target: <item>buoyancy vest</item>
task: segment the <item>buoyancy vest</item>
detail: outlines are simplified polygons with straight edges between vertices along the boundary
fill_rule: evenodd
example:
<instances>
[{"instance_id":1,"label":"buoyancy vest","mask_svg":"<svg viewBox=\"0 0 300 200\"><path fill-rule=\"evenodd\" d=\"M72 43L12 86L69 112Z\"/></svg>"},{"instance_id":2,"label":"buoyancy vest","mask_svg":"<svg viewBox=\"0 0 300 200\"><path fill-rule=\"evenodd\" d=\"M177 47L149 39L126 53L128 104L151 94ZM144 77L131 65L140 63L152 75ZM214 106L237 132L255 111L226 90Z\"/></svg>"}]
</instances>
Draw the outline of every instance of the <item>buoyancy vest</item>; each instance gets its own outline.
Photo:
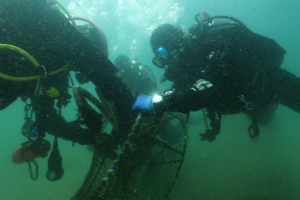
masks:
<instances>
[{"instance_id":1,"label":"buoyancy vest","mask_svg":"<svg viewBox=\"0 0 300 200\"><path fill-rule=\"evenodd\" d=\"M220 105L213 105L207 109L212 113L227 114L232 114L244 111L250 113L253 121L248 130L251 138L259 135L250 131L254 127L259 132L257 125L257 112L266 112L272 103L274 103L274 97L271 91L267 95L265 89L266 80L275 68L279 68L283 60L283 57L286 52L279 44L272 39L254 33L238 20L231 17L223 16L218 16L199 21L192 27L189 30L188 38L190 42L190 46L193 51L198 53L200 61L206 60L207 64L203 61L201 67L205 67L209 63L207 57L213 52L226 52L226 61L228 61L228 75L230 83L228 83L236 86L231 87L231 91L226 91L225 95L220 94L220 98L223 99ZM243 104L243 103L254 103L254 110L248 110ZM209 67L214 68L211 62ZM219 90L224 92L223 87ZM218 124L220 125L220 116ZM226 96L227 100L224 99Z\"/></svg>"},{"instance_id":2,"label":"buoyancy vest","mask_svg":"<svg viewBox=\"0 0 300 200\"><path fill-rule=\"evenodd\" d=\"M190 41L191 48L195 51L208 52L213 49L214 51L218 50L229 49L231 55L236 55L235 60L237 64L236 66L240 66L243 67L246 63L249 65L259 65L263 68L268 66L267 62L275 58L282 57L286 52L277 42L272 39L262 36L258 34L254 33L249 29L240 21L231 17L225 16L216 16L197 22L194 26L190 28L188 36Z\"/></svg>"},{"instance_id":3,"label":"buoyancy vest","mask_svg":"<svg viewBox=\"0 0 300 200\"><path fill-rule=\"evenodd\" d=\"M221 16L213 17L201 21L197 21L197 24L190 28L188 36L190 46L193 51L197 53L198 60L202 62L199 66L203 68L207 66L211 68L215 67L211 60L207 59L212 53L225 52L226 56L226 60L229 76L234 81L238 82L239 78L244 82L248 81L249 88L244 89L248 91L251 90L256 94L262 94L264 93L266 78L267 80L269 74L273 72L275 67L279 68L283 60L283 57L286 52L277 42L272 39L254 33L238 20L231 17ZM219 69L211 69L214 71Z\"/></svg>"}]
</instances>

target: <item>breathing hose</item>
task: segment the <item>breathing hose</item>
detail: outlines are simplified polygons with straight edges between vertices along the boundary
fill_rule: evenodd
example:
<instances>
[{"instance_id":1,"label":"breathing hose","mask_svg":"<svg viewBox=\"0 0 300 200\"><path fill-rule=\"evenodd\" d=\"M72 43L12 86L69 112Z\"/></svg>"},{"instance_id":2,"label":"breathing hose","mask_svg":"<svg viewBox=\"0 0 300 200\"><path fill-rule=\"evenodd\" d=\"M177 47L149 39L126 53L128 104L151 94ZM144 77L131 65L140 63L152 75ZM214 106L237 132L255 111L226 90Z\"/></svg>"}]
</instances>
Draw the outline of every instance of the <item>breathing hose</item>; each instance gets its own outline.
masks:
<instances>
[{"instance_id":1,"label":"breathing hose","mask_svg":"<svg viewBox=\"0 0 300 200\"><path fill-rule=\"evenodd\" d=\"M67 15L71 22L74 27L76 28L76 24L73 18L69 12L63 5L62 3L57 0L54 0L64 11Z\"/></svg>"},{"instance_id":2,"label":"breathing hose","mask_svg":"<svg viewBox=\"0 0 300 200\"><path fill-rule=\"evenodd\" d=\"M40 67L41 65L28 53L20 48L17 47L12 45L6 44L0 44L0 49L7 49L15 51L21 54L31 61L35 67ZM15 81L29 81L38 79L43 76L41 75L32 76L24 77L16 77L7 75L0 72L0 77L6 80ZM69 64L66 65L59 69L48 73L48 75L54 75L59 73L63 71L69 67L71 65Z\"/></svg>"}]
</instances>

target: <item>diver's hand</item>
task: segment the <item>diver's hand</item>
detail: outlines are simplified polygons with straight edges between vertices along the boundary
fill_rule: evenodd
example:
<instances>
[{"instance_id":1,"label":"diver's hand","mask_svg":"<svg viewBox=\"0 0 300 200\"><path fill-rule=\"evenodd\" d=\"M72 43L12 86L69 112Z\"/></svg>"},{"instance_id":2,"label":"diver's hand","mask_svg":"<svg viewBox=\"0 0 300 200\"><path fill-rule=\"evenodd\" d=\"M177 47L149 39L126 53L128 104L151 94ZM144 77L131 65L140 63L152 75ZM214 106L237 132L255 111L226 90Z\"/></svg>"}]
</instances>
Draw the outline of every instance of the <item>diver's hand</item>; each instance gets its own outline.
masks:
<instances>
[{"instance_id":1,"label":"diver's hand","mask_svg":"<svg viewBox=\"0 0 300 200\"><path fill-rule=\"evenodd\" d=\"M132 111L136 110L137 109L143 110L150 113L154 113L155 111L154 107L152 102L153 96L147 95L140 95L136 100L133 106L132 107Z\"/></svg>"},{"instance_id":2,"label":"diver's hand","mask_svg":"<svg viewBox=\"0 0 300 200\"><path fill-rule=\"evenodd\" d=\"M43 158L47 156L47 154L51 147L50 143L46 140L42 138L38 138L34 140L33 140L31 144L31 149L34 154L42 157Z\"/></svg>"},{"instance_id":3,"label":"diver's hand","mask_svg":"<svg viewBox=\"0 0 300 200\"><path fill-rule=\"evenodd\" d=\"M216 139L216 135L217 135L214 130L206 130L206 132L202 134L199 134L201 138L201 141L207 140L208 142L212 142Z\"/></svg>"}]
</instances>

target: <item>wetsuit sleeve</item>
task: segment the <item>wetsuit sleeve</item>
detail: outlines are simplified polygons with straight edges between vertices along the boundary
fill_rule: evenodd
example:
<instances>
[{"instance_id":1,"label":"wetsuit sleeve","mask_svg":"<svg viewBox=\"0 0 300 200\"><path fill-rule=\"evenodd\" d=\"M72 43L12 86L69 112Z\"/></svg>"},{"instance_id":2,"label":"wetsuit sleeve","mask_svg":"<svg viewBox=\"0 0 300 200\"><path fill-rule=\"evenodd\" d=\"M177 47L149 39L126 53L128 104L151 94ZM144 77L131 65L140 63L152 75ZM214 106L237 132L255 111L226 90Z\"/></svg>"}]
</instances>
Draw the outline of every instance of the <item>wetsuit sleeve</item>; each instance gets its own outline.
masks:
<instances>
[{"instance_id":1,"label":"wetsuit sleeve","mask_svg":"<svg viewBox=\"0 0 300 200\"><path fill-rule=\"evenodd\" d=\"M176 91L171 95L167 96L164 97L164 109L168 111L174 111L184 113L186 113L190 111L196 111L208 106L209 104L209 98L210 96L219 86L218 82L215 82L203 79L199 79L193 86L194 87L189 88L179 91L174 90Z\"/></svg>"},{"instance_id":2,"label":"wetsuit sleeve","mask_svg":"<svg viewBox=\"0 0 300 200\"><path fill-rule=\"evenodd\" d=\"M49 26L49 29L55 29L50 33L61 39L55 43L57 51L56 53L58 58L59 49L66 50L59 56L64 55L65 62L71 62L72 66L71 69L75 71L79 71L86 75L97 87L99 87L108 101L113 101L116 106L121 118L128 118L131 112L130 109L134 101L129 90L123 82L118 74L119 73L116 67L85 37L72 25L68 21L64 15L53 9L48 9L47 11L52 22Z\"/></svg>"},{"instance_id":3,"label":"wetsuit sleeve","mask_svg":"<svg viewBox=\"0 0 300 200\"><path fill-rule=\"evenodd\" d=\"M58 115L55 113L53 113L52 117L50 117L48 122L50 122L46 125L46 129L48 133L54 136L56 136L63 139L71 141L75 143L78 143L82 145L92 145L96 143L94 137L90 134L88 130L80 127L80 126L77 121L70 122L66 122L66 121L63 117Z\"/></svg>"},{"instance_id":4,"label":"wetsuit sleeve","mask_svg":"<svg viewBox=\"0 0 300 200\"><path fill-rule=\"evenodd\" d=\"M170 95L165 96L164 99L165 110L174 111L185 113L192 111L196 111L209 106L212 104L211 99L211 95L217 91L220 86L224 85L228 80L228 61L224 58L226 55L225 51L223 54L220 50L219 55L215 54L207 64L208 67L202 70L198 70L198 72L193 75L197 77L196 81L191 85L187 86L179 82L173 85L175 92ZM200 68L203 66L197 66Z\"/></svg>"},{"instance_id":5,"label":"wetsuit sleeve","mask_svg":"<svg viewBox=\"0 0 300 200\"><path fill-rule=\"evenodd\" d=\"M57 110L54 107L54 99L51 99L45 96L41 96L37 101L33 99L32 100L34 106L33 108L35 112L38 129L39 134L45 132L57 137L77 143L84 145L87 144L95 144L95 140L92 134L86 129L82 128L77 121L72 122L68 122L61 116L57 114Z\"/></svg>"}]
</instances>

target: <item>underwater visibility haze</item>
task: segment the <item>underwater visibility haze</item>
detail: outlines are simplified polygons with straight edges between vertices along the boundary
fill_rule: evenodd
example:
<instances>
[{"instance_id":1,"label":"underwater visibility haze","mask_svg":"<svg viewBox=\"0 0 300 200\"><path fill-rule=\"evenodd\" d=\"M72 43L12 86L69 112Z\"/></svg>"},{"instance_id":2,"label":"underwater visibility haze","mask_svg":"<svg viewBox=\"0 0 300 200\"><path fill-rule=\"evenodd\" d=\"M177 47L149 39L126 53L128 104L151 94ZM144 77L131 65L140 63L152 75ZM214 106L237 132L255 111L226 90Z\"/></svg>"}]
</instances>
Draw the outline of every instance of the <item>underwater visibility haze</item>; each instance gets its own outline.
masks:
<instances>
[{"instance_id":1,"label":"underwater visibility haze","mask_svg":"<svg viewBox=\"0 0 300 200\"><path fill-rule=\"evenodd\" d=\"M270 123L260 127L260 136L253 141L249 136L247 130L251 122L245 114L227 115L222 118L222 129L214 142L201 141L199 135L205 131L205 126L202 111L192 112L189 120L188 129L187 145L184 162L169 196L169 200L284 200L300 200L300 144L300 114L283 106L279 105ZM296 0L201 0L118 0L114 1L104 0L61 0L60 2L68 9L72 16L80 16L93 20L105 33L108 44L109 59L113 62L118 55L125 55L151 67L156 80L160 80L163 74L163 70L158 68L152 64L153 53L150 44L150 37L153 30L161 24L169 23L182 28L186 34L189 28L195 24L195 14L207 12L211 16L231 16L241 21L254 32L273 39L286 50L285 59L281 67L300 77L300 28L299 24L300 14L300 1ZM24 103L19 99L6 109L0 111L0 199L11 200L58 200L71 199L81 186L90 167L93 154L86 146L59 139L59 149L63 159L64 176L61 180L52 182L46 179L48 157L35 159L39 165L39 179L35 181L30 180L27 164L14 164L11 157L13 152L27 139L21 134L21 129L24 123ZM62 110L62 114L67 121L76 120L77 108L73 97L70 104ZM81 86L91 93L96 96L95 87L91 82ZM171 88L171 81L157 84L162 91ZM45 139L52 141L54 137L48 134ZM107 126L105 130L109 131L111 127ZM75 79L75 86L79 84Z\"/></svg>"}]
</instances>

